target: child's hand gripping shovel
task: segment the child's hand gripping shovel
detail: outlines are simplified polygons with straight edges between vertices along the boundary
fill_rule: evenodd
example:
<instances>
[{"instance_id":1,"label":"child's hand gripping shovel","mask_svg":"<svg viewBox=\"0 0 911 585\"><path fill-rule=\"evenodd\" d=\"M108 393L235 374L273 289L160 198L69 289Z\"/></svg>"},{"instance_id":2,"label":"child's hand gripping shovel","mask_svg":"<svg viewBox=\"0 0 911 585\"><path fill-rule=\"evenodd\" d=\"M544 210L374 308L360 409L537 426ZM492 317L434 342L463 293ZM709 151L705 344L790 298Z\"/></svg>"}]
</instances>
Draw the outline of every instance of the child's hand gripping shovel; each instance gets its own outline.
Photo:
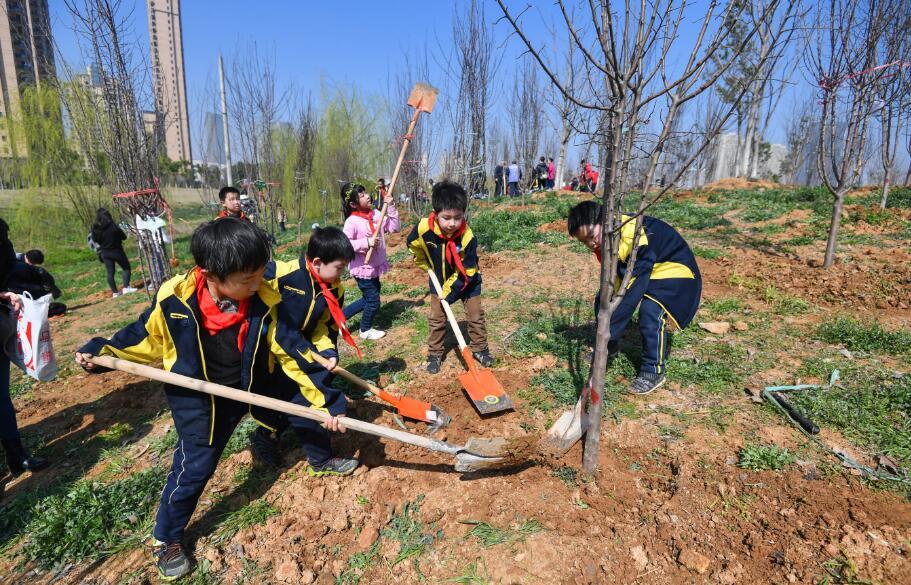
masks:
<instances>
[{"instance_id":1,"label":"child's hand gripping shovel","mask_svg":"<svg viewBox=\"0 0 911 585\"><path fill-rule=\"evenodd\" d=\"M441 285L432 269L428 269L428 274L455 335L467 369L466 373L458 375L460 381L479 413L486 414L512 409L512 404L503 387L490 370L479 368L476 363L470 349L467 345L450 306L444 297Z\"/></svg>"},{"instance_id":2,"label":"child's hand gripping shovel","mask_svg":"<svg viewBox=\"0 0 911 585\"><path fill-rule=\"evenodd\" d=\"M431 434L437 430L449 424L452 418L436 405L405 396L396 396L374 385L337 365L331 371L380 399L395 407L398 414L404 417L425 422L430 425L429 430ZM324 367L328 367L329 361L317 354L312 354L315 361Z\"/></svg>"},{"instance_id":3,"label":"child's hand gripping shovel","mask_svg":"<svg viewBox=\"0 0 911 585\"><path fill-rule=\"evenodd\" d=\"M394 195L394 189L400 169L409 145L414 137L413 134L420 112L431 113L436 103L438 90L428 84L419 82L415 84L407 101L407 105L414 107L415 111L403 139L403 143L387 192ZM386 215L388 206L384 204L379 220L376 224L376 230L370 240L368 249L365 257L364 264L369 263L375 249L377 239L382 237L383 225Z\"/></svg>"},{"instance_id":4,"label":"child's hand gripping shovel","mask_svg":"<svg viewBox=\"0 0 911 585\"><path fill-rule=\"evenodd\" d=\"M502 438L488 439L471 437L465 445L457 445L347 417L337 417L338 422L347 429L394 440L433 451L455 456L455 471L467 472L512 466L522 463L521 457L510 448L507 440ZM261 407L323 423L332 417L323 411L209 382L116 358L105 356L94 356L89 361L104 368L115 369L165 383Z\"/></svg>"}]
</instances>

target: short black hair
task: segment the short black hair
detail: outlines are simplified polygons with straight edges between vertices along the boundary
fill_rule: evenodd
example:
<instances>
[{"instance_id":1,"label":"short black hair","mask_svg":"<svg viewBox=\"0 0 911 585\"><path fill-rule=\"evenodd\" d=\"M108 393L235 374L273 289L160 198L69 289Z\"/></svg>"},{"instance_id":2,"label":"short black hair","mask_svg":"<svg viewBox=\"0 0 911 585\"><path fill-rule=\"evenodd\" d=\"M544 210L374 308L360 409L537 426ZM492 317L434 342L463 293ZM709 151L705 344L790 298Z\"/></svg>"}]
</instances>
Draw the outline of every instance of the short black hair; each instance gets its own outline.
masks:
<instances>
[{"instance_id":1,"label":"short black hair","mask_svg":"<svg viewBox=\"0 0 911 585\"><path fill-rule=\"evenodd\" d=\"M435 213L439 213L444 210L451 209L459 210L465 212L467 208L468 200L466 191L462 186L452 181L445 180L434 184L432 189L431 200L432 206Z\"/></svg>"},{"instance_id":2,"label":"short black hair","mask_svg":"<svg viewBox=\"0 0 911 585\"><path fill-rule=\"evenodd\" d=\"M541 156L539 160L542 162L546 161L545 160L545 157L543 156Z\"/></svg>"},{"instance_id":3,"label":"short black hair","mask_svg":"<svg viewBox=\"0 0 911 585\"><path fill-rule=\"evenodd\" d=\"M236 187L230 186L226 186L221 188L218 195L219 201L224 202L226 199L228 193L235 193L240 197L240 191Z\"/></svg>"},{"instance_id":4,"label":"short black hair","mask_svg":"<svg viewBox=\"0 0 911 585\"><path fill-rule=\"evenodd\" d=\"M39 249L32 249L25 252L24 256L27 258L29 263L33 265L40 265L44 263L45 259L43 252Z\"/></svg>"},{"instance_id":5,"label":"short black hair","mask_svg":"<svg viewBox=\"0 0 911 585\"><path fill-rule=\"evenodd\" d=\"M603 221L603 205L593 200L589 200L580 203L570 209L567 221L567 228L570 236L575 236L582 227L600 225Z\"/></svg>"},{"instance_id":6,"label":"short black hair","mask_svg":"<svg viewBox=\"0 0 911 585\"><path fill-rule=\"evenodd\" d=\"M191 241L191 251L195 264L220 280L225 280L230 274L254 272L266 265L270 258L270 248L266 234L250 222L235 218L229 217L204 223L195 229Z\"/></svg>"},{"instance_id":7,"label":"short black hair","mask_svg":"<svg viewBox=\"0 0 911 585\"><path fill-rule=\"evenodd\" d=\"M334 227L315 227L313 231L306 250L306 257L311 260L318 258L326 263L338 260L351 261L355 258L355 252L350 241L341 229Z\"/></svg>"}]
</instances>

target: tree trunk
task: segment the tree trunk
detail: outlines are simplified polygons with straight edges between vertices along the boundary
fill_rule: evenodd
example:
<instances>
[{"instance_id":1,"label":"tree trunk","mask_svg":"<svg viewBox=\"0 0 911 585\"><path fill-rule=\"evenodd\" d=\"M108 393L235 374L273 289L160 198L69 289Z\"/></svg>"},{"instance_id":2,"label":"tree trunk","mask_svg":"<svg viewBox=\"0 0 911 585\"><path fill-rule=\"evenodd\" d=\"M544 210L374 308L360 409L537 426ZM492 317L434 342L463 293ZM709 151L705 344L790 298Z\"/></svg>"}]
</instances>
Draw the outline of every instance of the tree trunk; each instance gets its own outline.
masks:
<instances>
[{"instance_id":1,"label":"tree trunk","mask_svg":"<svg viewBox=\"0 0 911 585\"><path fill-rule=\"evenodd\" d=\"M555 169L555 188L558 189L562 188L563 184L563 179L565 171L565 166L566 156L571 135L571 127L564 116L563 121L562 133L559 152Z\"/></svg>"},{"instance_id":2,"label":"tree trunk","mask_svg":"<svg viewBox=\"0 0 911 585\"><path fill-rule=\"evenodd\" d=\"M904 183L906 187L911 187L911 162L909 162L909 165L906 174Z\"/></svg>"},{"instance_id":3,"label":"tree trunk","mask_svg":"<svg viewBox=\"0 0 911 585\"><path fill-rule=\"evenodd\" d=\"M887 167L884 171L885 172L884 177L882 195L880 203L881 210L885 210L887 206L889 191L890 193L890 184L891 168Z\"/></svg>"},{"instance_id":4,"label":"tree trunk","mask_svg":"<svg viewBox=\"0 0 911 585\"><path fill-rule=\"evenodd\" d=\"M843 208L846 191L840 191L835 196L835 200L833 206L832 216L829 230L823 267L828 268L834 264L837 239Z\"/></svg>"}]
</instances>

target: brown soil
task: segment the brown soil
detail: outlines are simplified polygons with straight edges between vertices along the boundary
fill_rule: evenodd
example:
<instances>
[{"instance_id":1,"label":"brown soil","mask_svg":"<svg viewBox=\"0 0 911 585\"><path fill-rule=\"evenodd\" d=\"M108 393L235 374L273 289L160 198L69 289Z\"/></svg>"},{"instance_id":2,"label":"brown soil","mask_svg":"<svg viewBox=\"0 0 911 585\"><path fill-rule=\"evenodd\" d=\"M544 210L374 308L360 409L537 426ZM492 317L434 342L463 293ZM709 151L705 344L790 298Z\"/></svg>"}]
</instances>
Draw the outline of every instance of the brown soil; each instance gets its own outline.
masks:
<instances>
[{"instance_id":1,"label":"brown soil","mask_svg":"<svg viewBox=\"0 0 911 585\"><path fill-rule=\"evenodd\" d=\"M780 184L770 181L759 179L752 180L741 178L726 178L704 185L701 190L707 192L754 189L757 190L780 188Z\"/></svg>"},{"instance_id":2,"label":"brown soil","mask_svg":"<svg viewBox=\"0 0 911 585\"><path fill-rule=\"evenodd\" d=\"M811 583L825 574L822 563L843 555L864 578L883 583L911 582L911 505L897 494L873 491L848 474L824 474L809 460L782 472L746 472L735 465L745 428L793 449L803 442L799 433L761 416L744 395L727 433L694 424L672 439L656 431L672 421L665 409L697 413L718 405L674 386L638 400L640 417L603 423L598 478L569 486L552 473L561 466L581 467L581 445L556 461L539 458L509 470L464 477L453 470L454 458L350 432L335 439L336 452L359 457L364 465L350 478L310 478L299 448L283 454L288 467L258 496L278 507L280 514L220 545L211 542L211 529L199 524L221 496L240 504L250 497L231 488L235 472L250 464L250 452L240 452L222 463L201 502L191 529L197 559L207 559L211 571L231 583L242 573L246 559L271 568L256 582L334 583L353 553L367 551L391 518L422 493L421 519L441 534L421 557L392 566L399 545L380 538L380 561L365 573L361 583L440 583L463 574L471 564L492 583ZM824 308L862 310L889 322L911 320L906 292L911 288L911 255L898 249L886 259L880 251L851 250L852 261L825 272L812 271L804 258L739 248L718 261L699 261L705 280L705 299L739 294L762 304L762 289L743 295L743 278L805 299ZM116 422L165 408L160 387L120 372L91 377L70 368L58 382L37 384L27 399L16 401L22 430L49 436L54 467L46 473L22 478L6 487L12 495L32 488L68 467L66 451ZM485 255L482 259L491 344L501 360L493 371L518 406L532 376L554 365L553 357L515 359L502 351L503 340L520 325L510 318L511 292L526 287L593 297L597 267L591 256L562 251L558 259L548 247L536 250ZM524 455L551 421L543 414L506 413L481 419L467 400L455 376L463 370L454 352L448 353L441 375L429 376L423 370L423 356L395 353L413 335L409 327L397 327L378 345L401 361L412 380L393 389L436 403L453 417L453 423L434 437L461 445L471 437L510 437ZM61 358L92 334L111 332L108 323L138 313L140 305L114 304L96 294L89 309L64 318L54 332ZM106 584L154 582L154 573L146 550L135 550L94 564L77 566L53 582ZM515 526L528 519L538 519L544 530L512 544L483 548L467 534L474 520L500 527ZM427 278L408 261L396 264L384 281L424 287ZM391 412L367 400L355 405L350 415L395 427ZM8 583L51 583L54 573L22 573L3 560ZM171 420L136 426L132 440L138 442L161 435ZM388 294L383 302L402 302L424 313L427 299ZM405 232L388 238L391 252L403 249ZM408 428L423 433L422 425L408 422ZM757 188L756 182L724 188ZM767 371L770 380L786 374ZM554 223L540 229L566 229ZM148 465L148 453L136 457Z\"/></svg>"}]
</instances>

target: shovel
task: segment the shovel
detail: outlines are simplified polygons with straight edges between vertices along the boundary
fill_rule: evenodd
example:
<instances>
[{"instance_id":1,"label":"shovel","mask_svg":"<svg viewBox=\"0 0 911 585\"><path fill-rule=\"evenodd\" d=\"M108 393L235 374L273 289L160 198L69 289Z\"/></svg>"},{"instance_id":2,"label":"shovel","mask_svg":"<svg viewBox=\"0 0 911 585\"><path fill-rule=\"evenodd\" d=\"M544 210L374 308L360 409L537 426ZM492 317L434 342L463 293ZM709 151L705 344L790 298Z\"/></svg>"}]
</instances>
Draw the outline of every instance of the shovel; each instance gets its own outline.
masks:
<instances>
[{"instance_id":1,"label":"shovel","mask_svg":"<svg viewBox=\"0 0 911 585\"><path fill-rule=\"evenodd\" d=\"M467 345L450 306L444 297L440 283L432 269L428 269L428 273L448 319L450 325L455 335L468 372L459 375L459 380L480 414L487 414L512 409L513 406L503 387L490 370L479 368L476 363L470 349Z\"/></svg>"},{"instance_id":2,"label":"shovel","mask_svg":"<svg viewBox=\"0 0 911 585\"><path fill-rule=\"evenodd\" d=\"M435 405L405 396L396 396L374 385L337 365L331 372L340 376L355 385L395 407L398 414L404 417L429 423L431 433L449 424L451 417L445 413L442 409ZM329 365L329 361L317 354L311 353L314 360L325 368Z\"/></svg>"},{"instance_id":3,"label":"shovel","mask_svg":"<svg viewBox=\"0 0 911 585\"><path fill-rule=\"evenodd\" d=\"M561 456L567 453L581 438L585 434L588 424L588 417L584 409L588 396L588 388L586 388L572 410L563 412L553 425L549 429L541 441L545 450L557 456Z\"/></svg>"},{"instance_id":4,"label":"shovel","mask_svg":"<svg viewBox=\"0 0 911 585\"><path fill-rule=\"evenodd\" d=\"M438 90L428 84L420 82L415 84L407 101L407 105L412 106L415 110L403 140L403 144L388 187L387 192L394 194L394 188L407 150L413 138L413 134L420 112L431 113L436 103ZM372 237L365 257L364 264L369 263L374 251L377 238L382 237L383 225L386 215L388 206L384 204L379 220L376 224L376 230Z\"/></svg>"},{"instance_id":5,"label":"shovel","mask_svg":"<svg viewBox=\"0 0 911 585\"><path fill-rule=\"evenodd\" d=\"M455 445L414 434L346 417L337 417L338 421L347 428L364 433L389 439L437 452L455 456L455 471L468 472L513 466L520 462L510 448L506 439L470 438L465 446ZM98 366L122 371L165 383L233 400L324 423L331 417L328 413L319 410L205 381L120 359L106 356L94 356L90 361Z\"/></svg>"}]
</instances>

